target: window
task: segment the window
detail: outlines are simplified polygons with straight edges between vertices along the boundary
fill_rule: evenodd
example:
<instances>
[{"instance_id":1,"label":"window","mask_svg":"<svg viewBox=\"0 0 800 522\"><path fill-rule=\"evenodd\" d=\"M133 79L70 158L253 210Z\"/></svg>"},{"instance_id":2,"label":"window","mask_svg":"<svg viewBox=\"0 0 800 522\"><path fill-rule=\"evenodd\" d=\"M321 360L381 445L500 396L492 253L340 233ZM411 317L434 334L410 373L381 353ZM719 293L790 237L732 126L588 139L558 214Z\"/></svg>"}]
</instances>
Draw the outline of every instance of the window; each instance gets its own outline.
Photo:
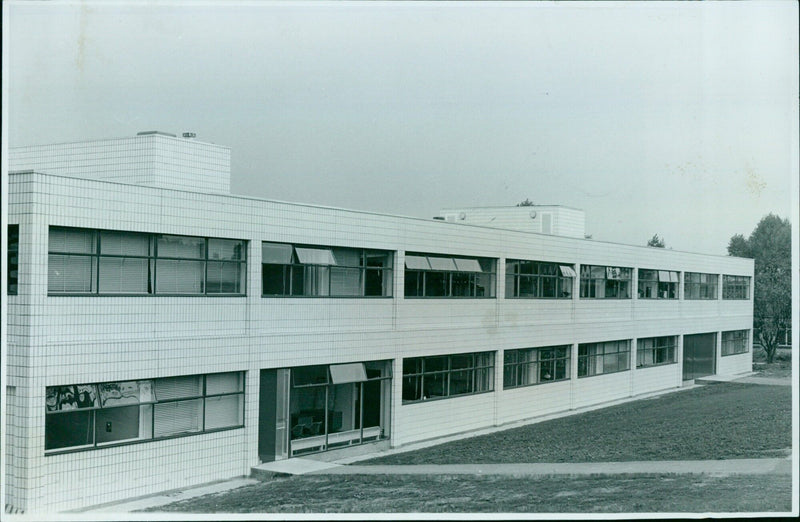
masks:
<instances>
[{"instance_id":1,"label":"window","mask_svg":"<svg viewBox=\"0 0 800 522\"><path fill-rule=\"evenodd\" d=\"M392 295L392 273L393 257L392 252L366 249L311 246L298 246L290 244L262 242L262 297L279 296L379 297Z\"/></svg>"},{"instance_id":2,"label":"window","mask_svg":"<svg viewBox=\"0 0 800 522\"><path fill-rule=\"evenodd\" d=\"M405 403L492 391L494 387L494 352L481 352L449 355L408 358L403 359L403 402Z\"/></svg>"},{"instance_id":3,"label":"window","mask_svg":"<svg viewBox=\"0 0 800 522\"><path fill-rule=\"evenodd\" d=\"M643 299L677 299L678 295L679 275L677 271L638 269L638 298Z\"/></svg>"},{"instance_id":4,"label":"window","mask_svg":"<svg viewBox=\"0 0 800 522\"><path fill-rule=\"evenodd\" d=\"M476 258L454 257L435 255L407 253L405 260L405 297L432 297L455 298L463 297L472 298L495 297L495 260L486 258Z\"/></svg>"},{"instance_id":5,"label":"window","mask_svg":"<svg viewBox=\"0 0 800 522\"><path fill-rule=\"evenodd\" d=\"M637 340L637 368L665 364L676 363L676 357L677 337L673 336L644 338Z\"/></svg>"},{"instance_id":6,"label":"window","mask_svg":"<svg viewBox=\"0 0 800 522\"><path fill-rule=\"evenodd\" d=\"M506 260L506 297L571 299L573 282L576 274L572 265L534 261L514 260Z\"/></svg>"},{"instance_id":7,"label":"window","mask_svg":"<svg viewBox=\"0 0 800 522\"><path fill-rule=\"evenodd\" d=\"M718 299L718 275L714 274L686 272L684 277L685 299L696 300L710 300Z\"/></svg>"},{"instance_id":8,"label":"window","mask_svg":"<svg viewBox=\"0 0 800 522\"><path fill-rule=\"evenodd\" d=\"M237 240L58 227L49 227L48 291L50 295L67 294L135 295L245 295L247 241Z\"/></svg>"},{"instance_id":9,"label":"window","mask_svg":"<svg viewBox=\"0 0 800 522\"><path fill-rule=\"evenodd\" d=\"M596 343L587 343L579 345L578 357L578 377L584 377L629 370L630 358L630 340L615 341Z\"/></svg>"},{"instance_id":10,"label":"window","mask_svg":"<svg viewBox=\"0 0 800 522\"><path fill-rule=\"evenodd\" d=\"M744 300L749 299L750 287L750 277L746 276L739 276L723 275L723 282L722 299L740 299Z\"/></svg>"},{"instance_id":11,"label":"window","mask_svg":"<svg viewBox=\"0 0 800 522\"><path fill-rule=\"evenodd\" d=\"M608 298L629 299L631 296L631 288L632 268L606 266L586 265L581 265L580 298Z\"/></svg>"},{"instance_id":12,"label":"window","mask_svg":"<svg viewBox=\"0 0 800 522\"><path fill-rule=\"evenodd\" d=\"M289 402L291 456L386 438L391 388L391 361L370 361L327 365L320 365L291 368L291 381L292 385Z\"/></svg>"},{"instance_id":13,"label":"window","mask_svg":"<svg viewBox=\"0 0 800 522\"><path fill-rule=\"evenodd\" d=\"M213 374L186 376L157 379L46 387L45 450L88 449L122 443L137 442L244 426L244 371Z\"/></svg>"},{"instance_id":14,"label":"window","mask_svg":"<svg viewBox=\"0 0 800 522\"><path fill-rule=\"evenodd\" d=\"M19 225L9 225L7 229L7 295L17 295L18 291L18 262L19 240Z\"/></svg>"},{"instance_id":15,"label":"window","mask_svg":"<svg viewBox=\"0 0 800 522\"><path fill-rule=\"evenodd\" d=\"M506 350L504 354L504 367L503 388L506 389L542 383L570 379L570 365L571 345L559 346Z\"/></svg>"},{"instance_id":16,"label":"window","mask_svg":"<svg viewBox=\"0 0 800 522\"><path fill-rule=\"evenodd\" d=\"M721 345L721 355L724 356L745 353L749 351L749 330L738 330L736 331L732 331L722 332Z\"/></svg>"}]
</instances>

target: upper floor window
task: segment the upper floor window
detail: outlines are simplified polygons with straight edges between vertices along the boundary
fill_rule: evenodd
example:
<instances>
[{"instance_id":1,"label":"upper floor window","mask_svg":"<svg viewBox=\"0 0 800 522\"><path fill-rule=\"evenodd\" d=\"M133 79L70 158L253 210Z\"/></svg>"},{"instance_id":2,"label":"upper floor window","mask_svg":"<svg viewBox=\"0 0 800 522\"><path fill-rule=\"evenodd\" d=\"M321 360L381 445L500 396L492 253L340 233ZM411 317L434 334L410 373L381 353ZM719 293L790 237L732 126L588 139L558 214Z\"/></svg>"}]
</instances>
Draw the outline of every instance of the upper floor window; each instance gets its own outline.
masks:
<instances>
[{"instance_id":1,"label":"upper floor window","mask_svg":"<svg viewBox=\"0 0 800 522\"><path fill-rule=\"evenodd\" d=\"M696 300L700 299L709 300L718 299L718 274L713 274L689 272L685 272L684 279L684 299Z\"/></svg>"},{"instance_id":2,"label":"upper floor window","mask_svg":"<svg viewBox=\"0 0 800 522\"><path fill-rule=\"evenodd\" d=\"M735 331L728 331L722 332L721 343L721 355L724 356L743 353L747 353L749 350L749 330L737 330Z\"/></svg>"},{"instance_id":3,"label":"upper floor window","mask_svg":"<svg viewBox=\"0 0 800 522\"><path fill-rule=\"evenodd\" d=\"M7 295L17 295L18 291L18 262L19 240L19 225L9 225L7 229Z\"/></svg>"},{"instance_id":4,"label":"upper floor window","mask_svg":"<svg viewBox=\"0 0 800 522\"><path fill-rule=\"evenodd\" d=\"M262 242L262 296L330 296L335 297L392 296L392 277L393 253L388 251L333 247L305 246L281 243Z\"/></svg>"},{"instance_id":5,"label":"upper floor window","mask_svg":"<svg viewBox=\"0 0 800 522\"><path fill-rule=\"evenodd\" d=\"M139 295L245 295L247 241L225 239L58 227L49 227L48 282L49 295L68 294Z\"/></svg>"},{"instance_id":6,"label":"upper floor window","mask_svg":"<svg viewBox=\"0 0 800 522\"><path fill-rule=\"evenodd\" d=\"M638 269L638 298L643 299L678 299L679 275L677 271Z\"/></svg>"},{"instance_id":7,"label":"upper floor window","mask_svg":"<svg viewBox=\"0 0 800 522\"><path fill-rule=\"evenodd\" d=\"M244 426L244 371L203 375L47 387L45 411L45 450L89 449L106 445L144 441Z\"/></svg>"},{"instance_id":8,"label":"upper floor window","mask_svg":"<svg viewBox=\"0 0 800 522\"><path fill-rule=\"evenodd\" d=\"M629 370L630 366L630 340L620 340L607 342L579 344L578 351L578 377L583 377Z\"/></svg>"},{"instance_id":9,"label":"upper floor window","mask_svg":"<svg viewBox=\"0 0 800 522\"><path fill-rule=\"evenodd\" d=\"M580 298L608 298L627 299L631 298L631 289L632 269L623 267L602 266L592 265L581 265Z\"/></svg>"},{"instance_id":10,"label":"upper floor window","mask_svg":"<svg viewBox=\"0 0 800 522\"><path fill-rule=\"evenodd\" d=\"M479 352L436 356L407 358L403 359L403 373L402 396L403 402L411 402L492 391L494 387L494 352Z\"/></svg>"},{"instance_id":11,"label":"upper floor window","mask_svg":"<svg viewBox=\"0 0 800 522\"><path fill-rule=\"evenodd\" d=\"M741 276L723 275L722 299L749 299L750 289L750 277L746 276Z\"/></svg>"},{"instance_id":12,"label":"upper floor window","mask_svg":"<svg viewBox=\"0 0 800 522\"><path fill-rule=\"evenodd\" d=\"M637 368L672 363L676 363L676 358L677 336L666 336L664 337L641 338L637 340Z\"/></svg>"},{"instance_id":13,"label":"upper floor window","mask_svg":"<svg viewBox=\"0 0 800 522\"><path fill-rule=\"evenodd\" d=\"M506 260L506 297L541 298L551 298L570 299L572 294L573 281L577 274L571 265L545 262L518 260Z\"/></svg>"},{"instance_id":14,"label":"upper floor window","mask_svg":"<svg viewBox=\"0 0 800 522\"><path fill-rule=\"evenodd\" d=\"M504 369L503 388L505 389L542 383L570 379L570 365L571 345L558 346L509 350L504 350Z\"/></svg>"},{"instance_id":15,"label":"upper floor window","mask_svg":"<svg viewBox=\"0 0 800 522\"><path fill-rule=\"evenodd\" d=\"M495 296L495 260L486 258L464 257L455 257L439 255L408 253L405 257L405 297L444 297L448 298L469 297L475 298Z\"/></svg>"}]
</instances>

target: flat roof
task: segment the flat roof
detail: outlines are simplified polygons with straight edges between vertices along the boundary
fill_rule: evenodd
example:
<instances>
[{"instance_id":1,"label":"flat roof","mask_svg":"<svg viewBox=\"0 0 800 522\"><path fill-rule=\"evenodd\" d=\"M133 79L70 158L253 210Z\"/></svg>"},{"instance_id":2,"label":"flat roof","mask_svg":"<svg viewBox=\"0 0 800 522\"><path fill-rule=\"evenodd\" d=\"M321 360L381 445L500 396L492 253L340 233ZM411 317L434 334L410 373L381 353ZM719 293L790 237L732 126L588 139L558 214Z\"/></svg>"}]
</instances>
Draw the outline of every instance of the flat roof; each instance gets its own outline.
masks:
<instances>
[{"instance_id":1,"label":"flat roof","mask_svg":"<svg viewBox=\"0 0 800 522\"><path fill-rule=\"evenodd\" d=\"M10 171L8 175L28 175L33 174L50 177L86 182L126 186L136 187L145 190L178 192L190 194L200 194L213 197L230 198L242 200L289 205L301 207L340 211L368 215L397 218L435 224L434 226L463 226L504 231L517 234L525 234L574 241L581 241L599 244L617 245L635 248L689 254L707 257L712 257L730 259L751 259L726 255L710 254L638 245L608 241L604 241L577 237L557 236L549 234L470 223L450 222L436 219L385 213L315 204L294 202L234 194L226 193L191 191L182 189L166 188L104 180L91 179L46 173L30 170Z\"/></svg>"}]
</instances>

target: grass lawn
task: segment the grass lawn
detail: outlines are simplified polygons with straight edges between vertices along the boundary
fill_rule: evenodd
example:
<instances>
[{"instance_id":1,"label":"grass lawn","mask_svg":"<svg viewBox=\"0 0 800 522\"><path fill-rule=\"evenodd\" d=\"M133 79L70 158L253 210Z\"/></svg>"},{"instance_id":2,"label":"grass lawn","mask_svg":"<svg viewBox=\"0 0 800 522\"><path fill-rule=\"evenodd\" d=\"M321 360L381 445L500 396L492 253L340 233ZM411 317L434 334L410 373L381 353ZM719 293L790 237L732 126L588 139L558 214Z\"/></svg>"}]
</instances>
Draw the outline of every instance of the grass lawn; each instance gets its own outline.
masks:
<instances>
[{"instance_id":1,"label":"grass lawn","mask_svg":"<svg viewBox=\"0 0 800 522\"><path fill-rule=\"evenodd\" d=\"M695 388L512 429L447 443L415 451L364 461L358 464L437 464L484 463L584 462L647 460L692 460L771 457L784 456L786 449L791 447L791 387L728 383L720 383Z\"/></svg>"},{"instance_id":2,"label":"grass lawn","mask_svg":"<svg viewBox=\"0 0 800 522\"><path fill-rule=\"evenodd\" d=\"M651 475L631 477L543 478L517 478L501 476L383 476L347 475L343 476L299 476L277 479L227 492L178 502L147 511L203 513L331 513L500 512L549 513L742 512L791 511L791 476L739 476L719 477L696 475Z\"/></svg>"}]
</instances>

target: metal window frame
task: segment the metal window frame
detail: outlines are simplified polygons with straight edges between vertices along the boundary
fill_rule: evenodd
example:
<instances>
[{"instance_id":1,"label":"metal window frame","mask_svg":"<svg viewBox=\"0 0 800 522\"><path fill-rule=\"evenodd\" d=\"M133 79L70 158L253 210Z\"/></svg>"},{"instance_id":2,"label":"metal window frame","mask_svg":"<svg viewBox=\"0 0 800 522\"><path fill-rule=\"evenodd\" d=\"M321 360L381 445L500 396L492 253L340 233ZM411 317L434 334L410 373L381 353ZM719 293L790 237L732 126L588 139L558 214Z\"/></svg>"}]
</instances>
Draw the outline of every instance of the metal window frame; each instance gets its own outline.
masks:
<instances>
[{"instance_id":1,"label":"metal window frame","mask_svg":"<svg viewBox=\"0 0 800 522\"><path fill-rule=\"evenodd\" d=\"M244 399L246 387L247 370L217 373L239 373L241 377L241 391L210 394L207 394L207 377L216 373L173 376L172 377L202 377L201 395L158 400L155 391L155 381L172 378L167 377L96 382L92 383L81 383L97 387L102 384L133 381L153 381L153 391L155 399L151 401L140 402L136 404L127 404L104 407L100 406L70 410L46 411L45 416L57 415L88 411L92 411L92 425L96 431L96 411L115 409L134 406L138 407L151 405L150 416L150 437L119 442L113 442L98 444L93 431L93 441L91 445L44 450L44 457L82 451L90 451L126 445L146 443L156 441L244 428L246 424L246 403ZM202 399L203 408L200 431L160 436L155 437L155 406L159 404L193 401ZM210 429L205 428L206 406L206 399L236 395L241 396L241 411L242 424ZM56 386L79 386L76 384L68 385L53 385Z\"/></svg>"},{"instance_id":2,"label":"metal window frame","mask_svg":"<svg viewBox=\"0 0 800 522\"><path fill-rule=\"evenodd\" d=\"M94 259L96 270L92 276L95 290L87 292L52 292L48 290L47 295L53 297L67 296L120 297L164 296L169 297L245 297L247 293L247 253L249 241L244 239L210 237L104 229L50 225L48 229L48 234L51 229L67 229L89 231L93 233L94 253L77 253L58 251L50 251L48 246L48 256L55 255L85 256ZM123 292L116 293L100 292L100 262L103 258L126 259L148 259L148 292L127 293ZM184 293L157 292L159 260L172 261L190 261L203 263L202 292ZM208 291L208 262L231 263L238 263L245 276L241 282L242 288L241 292L228 293ZM124 234L134 234L147 236L149 244L149 255L102 254L101 232L110 232ZM204 258L189 258L158 255L158 238L166 236L202 239L204 246ZM216 240L239 241L242 245L242 260L208 259L208 244L211 239Z\"/></svg>"},{"instance_id":3,"label":"metal window frame","mask_svg":"<svg viewBox=\"0 0 800 522\"><path fill-rule=\"evenodd\" d=\"M407 374L403 372L401 379L405 380L407 378L420 379L420 393L421 399L409 400L402 399L402 405L419 403L493 392L496 384L492 377L489 389L477 391L477 378L479 370L494 370L496 364L494 351L484 351L480 352L468 352L452 354L446 354L412 357L403 359L419 359L421 371ZM453 395L450 389L451 373L471 371L472 391ZM436 375L445 375L445 395L425 398L425 377ZM444 357L447 361L447 367L442 370L426 371L426 359ZM472 366L453 369L452 364L452 356L471 356ZM491 354L491 364L477 365L478 356L483 354Z\"/></svg>"}]
</instances>

